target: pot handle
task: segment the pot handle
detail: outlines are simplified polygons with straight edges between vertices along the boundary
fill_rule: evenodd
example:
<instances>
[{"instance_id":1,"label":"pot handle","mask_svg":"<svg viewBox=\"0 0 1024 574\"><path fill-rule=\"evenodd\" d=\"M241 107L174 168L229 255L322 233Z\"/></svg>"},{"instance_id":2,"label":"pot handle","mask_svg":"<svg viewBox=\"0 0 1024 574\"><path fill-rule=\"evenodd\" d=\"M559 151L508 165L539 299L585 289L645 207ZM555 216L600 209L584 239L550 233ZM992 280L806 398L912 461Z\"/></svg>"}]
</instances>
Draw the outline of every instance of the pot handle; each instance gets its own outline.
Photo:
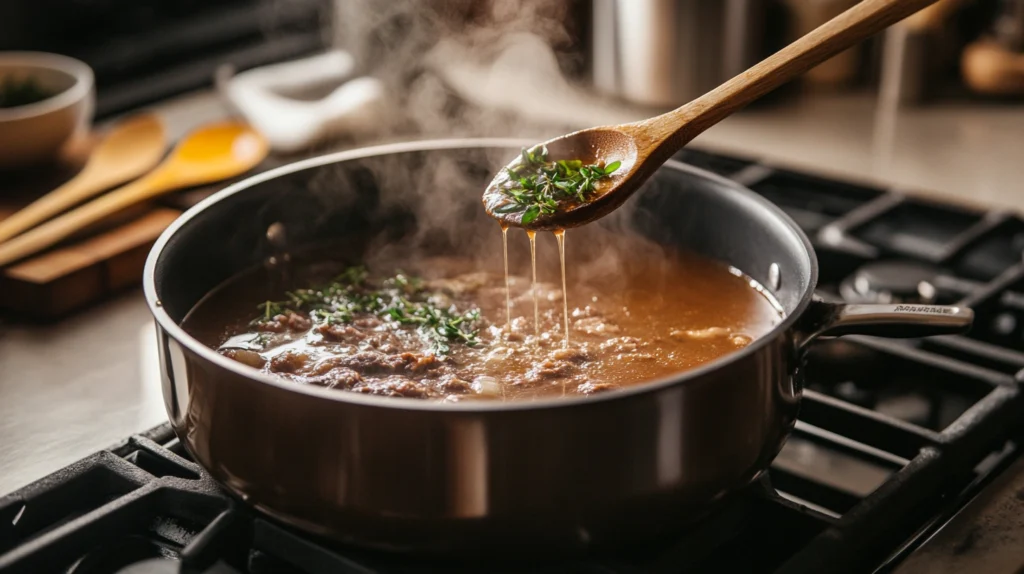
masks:
<instances>
[{"instance_id":1,"label":"pot handle","mask_svg":"<svg viewBox=\"0 0 1024 574\"><path fill-rule=\"evenodd\" d=\"M911 338L962 333L971 327L974 317L973 309L960 306L925 305L911 304L852 304L827 302L815 299L805 313L802 326L797 335L797 349L803 351L808 344L819 338L855 334L895 338Z\"/></svg>"}]
</instances>

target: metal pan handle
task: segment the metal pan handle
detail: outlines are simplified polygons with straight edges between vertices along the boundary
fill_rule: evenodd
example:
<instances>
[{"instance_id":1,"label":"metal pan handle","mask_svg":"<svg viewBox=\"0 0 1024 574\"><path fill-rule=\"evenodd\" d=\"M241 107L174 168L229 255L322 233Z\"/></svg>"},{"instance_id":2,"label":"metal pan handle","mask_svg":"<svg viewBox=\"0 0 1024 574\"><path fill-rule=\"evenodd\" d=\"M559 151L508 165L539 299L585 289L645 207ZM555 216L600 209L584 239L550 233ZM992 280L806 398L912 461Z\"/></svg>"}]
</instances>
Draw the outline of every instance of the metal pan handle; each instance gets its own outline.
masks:
<instances>
[{"instance_id":1,"label":"metal pan handle","mask_svg":"<svg viewBox=\"0 0 1024 574\"><path fill-rule=\"evenodd\" d=\"M955 306L900 304L855 304L833 303L815 300L805 313L802 327L798 332L797 349L803 351L809 343L819 338L856 334L895 338L911 338L962 333L971 327L974 317L973 310L967 307Z\"/></svg>"}]
</instances>

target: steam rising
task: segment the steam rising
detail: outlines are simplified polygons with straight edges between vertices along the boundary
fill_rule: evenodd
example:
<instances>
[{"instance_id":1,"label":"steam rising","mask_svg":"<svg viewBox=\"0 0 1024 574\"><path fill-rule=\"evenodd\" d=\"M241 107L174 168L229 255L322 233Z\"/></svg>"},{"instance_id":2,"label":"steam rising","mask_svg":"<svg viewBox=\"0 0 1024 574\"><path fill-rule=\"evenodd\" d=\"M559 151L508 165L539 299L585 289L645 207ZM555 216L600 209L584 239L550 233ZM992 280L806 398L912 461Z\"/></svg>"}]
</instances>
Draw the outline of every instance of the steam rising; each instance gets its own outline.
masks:
<instances>
[{"instance_id":1,"label":"steam rising","mask_svg":"<svg viewBox=\"0 0 1024 574\"><path fill-rule=\"evenodd\" d=\"M583 68L584 57L578 47L584 43L569 2L546 0L350 0L339 4L338 44L355 55L362 72L383 81L393 99L394 114L388 127L394 135L409 134L429 138L459 136L523 136L542 140L595 122L620 123L631 118L610 111L607 103L590 94L581 81L568 79Z\"/></svg>"},{"instance_id":2,"label":"steam rising","mask_svg":"<svg viewBox=\"0 0 1024 574\"><path fill-rule=\"evenodd\" d=\"M354 54L362 72L383 81L392 112L381 125L379 139L392 141L474 136L521 137L537 142L588 125L607 109L566 78L566 70L578 69L582 57L565 49L577 43L567 22L569 4L542 0L500 0L485 2L473 0L351 0L338 4L339 44ZM385 232L374 238L363 257L370 262L405 261L435 254L456 254L469 258L476 269L500 273L502 265L500 227L482 210L481 195L492 176L519 152L516 148L390 155L359 162L380 188L378 213L414 213L415 227L399 241ZM637 258L637 250L660 251L650 243L639 246L632 230L631 201L597 225L568 232L566 248L570 289L575 282L600 283L612 287L623 280L630 258ZM367 183L347 164L319 171L307 185L319 205L316 220L306 224L323 223L336 213L353 209L353 192ZM538 236L538 269L541 282L558 283L557 245L552 234ZM525 233L509 230L510 273L528 274L529 251ZM608 117L606 123L628 121L622 117ZM290 209L286 203L275 208Z\"/></svg>"}]
</instances>

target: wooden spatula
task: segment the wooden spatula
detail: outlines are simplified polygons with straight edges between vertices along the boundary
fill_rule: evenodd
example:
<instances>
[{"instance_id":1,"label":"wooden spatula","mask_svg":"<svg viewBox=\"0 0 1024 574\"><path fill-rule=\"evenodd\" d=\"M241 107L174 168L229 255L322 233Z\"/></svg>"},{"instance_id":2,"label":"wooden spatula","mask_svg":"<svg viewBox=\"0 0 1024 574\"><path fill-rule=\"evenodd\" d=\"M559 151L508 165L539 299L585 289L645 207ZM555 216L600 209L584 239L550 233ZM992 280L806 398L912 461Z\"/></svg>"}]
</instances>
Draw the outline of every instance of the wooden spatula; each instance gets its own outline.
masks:
<instances>
[{"instance_id":1,"label":"wooden spatula","mask_svg":"<svg viewBox=\"0 0 1024 574\"><path fill-rule=\"evenodd\" d=\"M173 190L218 181L242 174L259 164L268 154L268 142L256 131L244 123L224 122L203 127L186 136L176 147L165 161L144 177L106 194L11 240L0 245L0 267L33 254L54 244L80 230L126 208Z\"/></svg>"},{"instance_id":2,"label":"wooden spatula","mask_svg":"<svg viewBox=\"0 0 1024 574\"><path fill-rule=\"evenodd\" d=\"M0 243L103 191L136 178L153 169L164 155L167 145L165 131L158 117L148 113L129 118L113 127L92 152L85 166L74 178L12 215L0 221Z\"/></svg>"}]
</instances>

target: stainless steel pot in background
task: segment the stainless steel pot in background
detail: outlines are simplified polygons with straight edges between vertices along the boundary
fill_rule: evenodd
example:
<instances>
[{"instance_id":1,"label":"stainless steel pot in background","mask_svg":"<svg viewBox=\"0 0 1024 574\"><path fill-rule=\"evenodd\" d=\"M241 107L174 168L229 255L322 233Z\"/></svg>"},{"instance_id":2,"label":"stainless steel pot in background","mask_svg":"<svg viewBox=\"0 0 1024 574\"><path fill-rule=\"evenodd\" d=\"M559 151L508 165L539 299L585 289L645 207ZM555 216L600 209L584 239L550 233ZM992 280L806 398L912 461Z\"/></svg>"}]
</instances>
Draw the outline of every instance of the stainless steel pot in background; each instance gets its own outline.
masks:
<instances>
[{"instance_id":1,"label":"stainless steel pot in background","mask_svg":"<svg viewBox=\"0 0 1024 574\"><path fill-rule=\"evenodd\" d=\"M592 0L590 58L594 85L600 92L642 105L676 107L704 93L759 61L766 0Z\"/></svg>"}]
</instances>

